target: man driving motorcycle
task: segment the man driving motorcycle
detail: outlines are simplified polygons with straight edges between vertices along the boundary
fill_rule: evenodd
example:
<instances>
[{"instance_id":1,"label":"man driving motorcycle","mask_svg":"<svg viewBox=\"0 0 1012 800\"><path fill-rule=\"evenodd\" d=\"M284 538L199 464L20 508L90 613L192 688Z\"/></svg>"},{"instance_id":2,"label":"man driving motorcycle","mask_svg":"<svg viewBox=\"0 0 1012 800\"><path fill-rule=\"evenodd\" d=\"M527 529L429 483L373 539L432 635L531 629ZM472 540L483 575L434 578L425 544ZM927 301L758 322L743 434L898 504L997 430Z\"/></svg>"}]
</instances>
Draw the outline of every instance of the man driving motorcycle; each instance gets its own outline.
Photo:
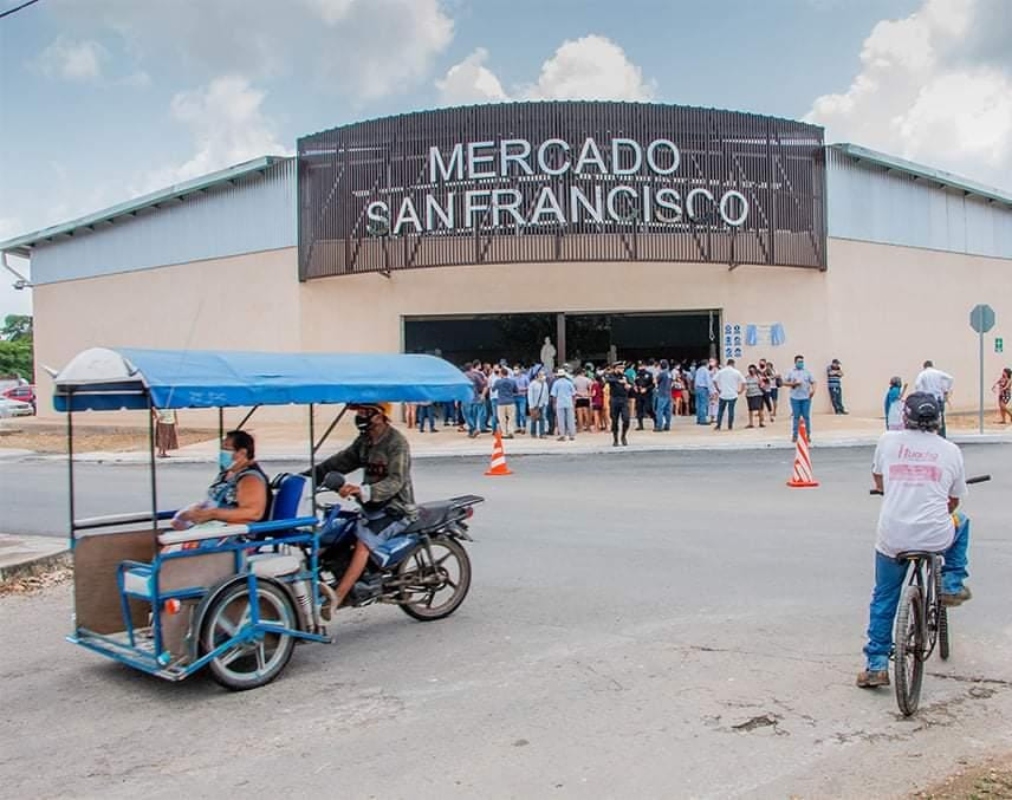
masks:
<instances>
[{"instance_id":1,"label":"man driving motorcycle","mask_svg":"<svg viewBox=\"0 0 1012 800\"><path fill-rule=\"evenodd\" d=\"M872 476L875 488L884 494L878 525L876 548L875 585L870 606L867 644L864 649L866 669L857 676L857 687L868 688L889 685L888 665L893 643L893 623L909 563L895 557L905 551L941 552L944 557L941 601L953 607L971 598L970 590L962 584L967 576L967 552L969 541L969 519L955 510L967 491L963 457L957 446L938 435L942 412L937 399L929 393L917 392L907 398L904 405L904 431L887 431L880 439L875 451Z\"/></svg>"},{"instance_id":2,"label":"man driving motorcycle","mask_svg":"<svg viewBox=\"0 0 1012 800\"><path fill-rule=\"evenodd\" d=\"M356 497L361 504L364 516L359 522L356 532L358 540L349 565L337 584L335 608L341 605L365 570L371 552L382 567L386 557L376 550L382 543L406 529L418 516L412 487L410 449L406 438L390 424L388 403L348 404L355 413L354 422L360 434L350 446L328 458L315 467L316 485L322 485L328 473L347 474L361 468L365 474L361 485L339 480L338 494L343 498Z\"/></svg>"}]
</instances>

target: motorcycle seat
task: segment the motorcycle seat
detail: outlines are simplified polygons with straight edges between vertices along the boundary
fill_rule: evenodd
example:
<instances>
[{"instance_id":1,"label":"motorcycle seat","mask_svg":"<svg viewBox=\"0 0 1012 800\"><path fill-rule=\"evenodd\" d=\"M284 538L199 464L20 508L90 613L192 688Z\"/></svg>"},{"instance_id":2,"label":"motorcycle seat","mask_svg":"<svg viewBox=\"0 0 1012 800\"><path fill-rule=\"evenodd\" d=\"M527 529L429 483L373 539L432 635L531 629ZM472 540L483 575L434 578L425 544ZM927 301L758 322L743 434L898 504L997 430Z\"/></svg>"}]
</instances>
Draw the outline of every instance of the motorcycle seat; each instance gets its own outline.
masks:
<instances>
[{"instance_id":1,"label":"motorcycle seat","mask_svg":"<svg viewBox=\"0 0 1012 800\"><path fill-rule=\"evenodd\" d=\"M436 501L417 505L419 517L401 533L405 534L422 532L438 528L447 522L451 517L453 512L459 507L458 503L452 500Z\"/></svg>"}]
</instances>

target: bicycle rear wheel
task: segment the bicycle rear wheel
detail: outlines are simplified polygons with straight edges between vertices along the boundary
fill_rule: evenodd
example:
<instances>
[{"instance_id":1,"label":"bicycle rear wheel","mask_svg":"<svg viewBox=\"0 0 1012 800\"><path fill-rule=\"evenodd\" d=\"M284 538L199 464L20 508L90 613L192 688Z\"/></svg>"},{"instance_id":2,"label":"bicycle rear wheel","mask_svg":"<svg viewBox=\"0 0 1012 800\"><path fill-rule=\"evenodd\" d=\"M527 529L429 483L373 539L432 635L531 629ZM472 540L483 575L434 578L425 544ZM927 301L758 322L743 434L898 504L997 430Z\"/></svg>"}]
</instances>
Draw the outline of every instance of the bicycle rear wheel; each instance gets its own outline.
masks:
<instances>
[{"instance_id":1,"label":"bicycle rear wheel","mask_svg":"<svg viewBox=\"0 0 1012 800\"><path fill-rule=\"evenodd\" d=\"M906 717L916 712L918 706L924 668L923 655L926 632L924 629L923 596L921 589L915 585L909 585L904 588L897 613L894 639L895 643L895 657L894 670L896 698L900 710Z\"/></svg>"},{"instance_id":2,"label":"bicycle rear wheel","mask_svg":"<svg viewBox=\"0 0 1012 800\"><path fill-rule=\"evenodd\" d=\"M948 660L950 653L949 631L947 615L947 608L943 605L939 604L938 623L939 655L942 660Z\"/></svg>"}]
</instances>

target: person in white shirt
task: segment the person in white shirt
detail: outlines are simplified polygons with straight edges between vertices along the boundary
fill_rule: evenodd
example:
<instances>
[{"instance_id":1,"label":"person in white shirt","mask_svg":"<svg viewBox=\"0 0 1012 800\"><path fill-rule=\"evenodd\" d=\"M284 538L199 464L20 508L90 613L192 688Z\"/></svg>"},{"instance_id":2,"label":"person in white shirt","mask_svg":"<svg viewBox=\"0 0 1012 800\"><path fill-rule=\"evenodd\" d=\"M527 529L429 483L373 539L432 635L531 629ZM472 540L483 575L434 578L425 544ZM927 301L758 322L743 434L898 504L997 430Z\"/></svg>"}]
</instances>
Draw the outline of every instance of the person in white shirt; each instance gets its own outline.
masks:
<instances>
[{"instance_id":1,"label":"person in white shirt","mask_svg":"<svg viewBox=\"0 0 1012 800\"><path fill-rule=\"evenodd\" d=\"M896 558L901 552L926 551L944 553L941 602L954 606L970 599L972 593L964 584L967 574L969 534L969 519L955 511L967 491L963 457L958 447L936 434L941 416L939 402L929 393L917 392L908 396L904 404L904 430L884 432L878 443L874 457L872 475L875 487L884 494L878 524L876 546L875 585L870 605L865 655L867 668L858 675L857 686L867 688L889 685L888 664L893 645L893 623L909 563Z\"/></svg>"},{"instance_id":2,"label":"person in white shirt","mask_svg":"<svg viewBox=\"0 0 1012 800\"><path fill-rule=\"evenodd\" d=\"M933 395L939 403L941 411L941 416L939 428L939 433L944 439L946 436L945 407L950 395L954 381L953 376L934 367L932 360L926 360L923 365L923 369L915 380L914 388L915 392L924 392Z\"/></svg>"},{"instance_id":3,"label":"person in white shirt","mask_svg":"<svg viewBox=\"0 0 1012 800\"><path fill-rule=\"evenodd\" d=\"M718 396L718 409L714 431L721 430L723 418L726 410L728 418L728 430L733 430L735 407L738 396L745 390L745 379L741 372L736 369L734 359L729 359L725 367L717 371L713 378L713 384Z\"/></svg>"}]
</instances>

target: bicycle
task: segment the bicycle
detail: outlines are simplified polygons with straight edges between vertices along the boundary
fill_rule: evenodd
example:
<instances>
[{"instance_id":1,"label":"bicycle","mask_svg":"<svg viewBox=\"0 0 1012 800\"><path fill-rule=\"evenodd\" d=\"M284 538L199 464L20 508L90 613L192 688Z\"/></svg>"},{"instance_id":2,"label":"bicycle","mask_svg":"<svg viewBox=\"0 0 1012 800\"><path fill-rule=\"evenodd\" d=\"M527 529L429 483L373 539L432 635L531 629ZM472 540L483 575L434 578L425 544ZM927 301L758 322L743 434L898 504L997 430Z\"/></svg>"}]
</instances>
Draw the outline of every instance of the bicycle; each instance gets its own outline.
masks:
<instances>
[{"instance_id":1,"label":"bicycle","mask_svg":"<svg viewBox=\"0 0 1012 800\"><path fill-rule=\"evenodd\" d=\"M942 553L930 551L907 551L897 554L896 559L908 561L910 567L896 613L893 653L895 693L899 708L904 717L913 715L918 707L925 663L938 645L940 659L947 660L950 654L950 644L947 608L942 602L941 582L944 559ZM966 479L968 485L989 481L992 476L984 475ZM882 491L873 488L869 494L882 495Z\"/></svg>"}]
</instances>

